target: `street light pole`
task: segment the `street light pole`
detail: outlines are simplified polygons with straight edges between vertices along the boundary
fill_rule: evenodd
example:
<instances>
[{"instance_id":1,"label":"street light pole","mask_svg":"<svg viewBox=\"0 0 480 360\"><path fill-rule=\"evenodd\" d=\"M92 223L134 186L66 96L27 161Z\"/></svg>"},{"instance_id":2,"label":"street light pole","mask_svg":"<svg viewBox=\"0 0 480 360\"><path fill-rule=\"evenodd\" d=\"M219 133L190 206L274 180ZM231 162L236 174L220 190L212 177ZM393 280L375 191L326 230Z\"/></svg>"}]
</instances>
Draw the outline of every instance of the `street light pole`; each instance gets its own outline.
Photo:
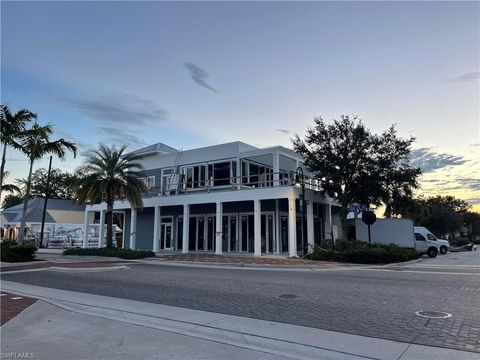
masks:
<instances>
[{"instance_id":1,"label":"street light pole","mask_svg":"<svg viewBox=\"0 0 480 360\"><path fill-rule=\"evenodd\" d=\"M39 247L42 248L43 246L44 231L45 221L47 206L48 198L50 194L50 182L51 172L52 160L52 156L50 156L49 163L48 173L47 178L47 182L45 191L44 208L43 206L42 219L41 225L40 240Z\"/></svg>"},{"instance_id":2,"label":"street light pole","mask_svg":"<svg viewBox=\"0 0 480 360\"><path fill-rule=\"evenodd\" d=\"M297 167L296 172L296 185L300 185L301 187L302 192L300 201L301 221L301 234L302 240L303 256L307 255L308 251L308 249L305 237L305 181L305 177L303 169L301 167ZM300 177L301 175L301 179L300 181Z\"/></svg>"}]
</instances>

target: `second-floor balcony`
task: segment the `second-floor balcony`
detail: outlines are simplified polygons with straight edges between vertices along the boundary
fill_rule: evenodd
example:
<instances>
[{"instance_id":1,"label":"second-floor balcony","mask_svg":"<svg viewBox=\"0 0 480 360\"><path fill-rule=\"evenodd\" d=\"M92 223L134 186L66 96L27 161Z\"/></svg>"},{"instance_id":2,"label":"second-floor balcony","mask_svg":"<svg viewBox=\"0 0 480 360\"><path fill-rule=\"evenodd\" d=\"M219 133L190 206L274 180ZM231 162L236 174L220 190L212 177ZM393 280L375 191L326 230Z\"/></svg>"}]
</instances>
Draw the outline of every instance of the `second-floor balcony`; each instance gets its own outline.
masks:
<instances>
[{"instance_id":1,"label":"second-floor balcony","mask_svg":"<svg viewBox=\"0 0 480 360\"><path fill-rule=\"evenodd\" d=\"M191 194L195 194L203 192L231 191L252 190L260 188L287 187L296 185L297 173L293 172L283 172L276 173L271 172L250 176L234 176L222 178L198 178L188 177L184 174L171 174L168 178L164 178L164 184L157 186L148 186L146 191L144 197L170 196ZM306 189L317 191L322 191L321 184L319 180L307 177L303 181Z\"/></svg>"}]
</instances>

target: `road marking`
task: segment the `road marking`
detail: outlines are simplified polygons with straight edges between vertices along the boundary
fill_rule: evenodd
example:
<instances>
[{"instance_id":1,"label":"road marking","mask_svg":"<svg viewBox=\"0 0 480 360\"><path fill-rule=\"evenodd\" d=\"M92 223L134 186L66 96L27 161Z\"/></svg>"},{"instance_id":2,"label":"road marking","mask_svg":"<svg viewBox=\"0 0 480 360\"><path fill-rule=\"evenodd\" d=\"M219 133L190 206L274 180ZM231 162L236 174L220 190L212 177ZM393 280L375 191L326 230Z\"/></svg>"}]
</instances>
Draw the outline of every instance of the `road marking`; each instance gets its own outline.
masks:
<instances>
[{"instance_id":1,"label":"road marking","mask_svg":"<svg viewBox=\"0 0 480 360\"><path fill-rule=\"evenodd\" d=\"M0 294L0 296L6 296L8 294L2 294L4 293Z\"/></svg>"},{"instance_id":2,"label":"road marking","mask_svg":"<svg viewBox=\"0 0 480 360\"><path fill-rule=\"evenodd\" d=\"M22 297L12 297L11 300L17 300L24 299Z\"/></svg>"}]
</instances>

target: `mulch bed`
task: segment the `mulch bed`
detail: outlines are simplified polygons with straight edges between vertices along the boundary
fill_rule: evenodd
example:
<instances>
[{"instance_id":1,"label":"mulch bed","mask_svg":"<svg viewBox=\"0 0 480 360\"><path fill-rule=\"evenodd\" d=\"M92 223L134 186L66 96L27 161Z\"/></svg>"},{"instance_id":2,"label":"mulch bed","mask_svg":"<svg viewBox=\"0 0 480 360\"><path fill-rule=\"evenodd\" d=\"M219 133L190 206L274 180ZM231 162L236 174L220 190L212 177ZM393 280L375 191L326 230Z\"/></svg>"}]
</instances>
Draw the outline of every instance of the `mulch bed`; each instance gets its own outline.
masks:
<instances>
[{"instance_id":1,"label":"mulch bed","mask_svg":"<svg viewBox=\"0 0 480 360\"><path fill-rule=\"evenodd\" d=\"M205 254L169 254L159 256L154 260L173 261L204 262L211 263L245 264L277 265L320 265L324 266L326 265L333 266L337 265L335 263L298 259L266 257L240 256L225 255Z\"/></svg>"},{"instance_id":2,"label":"mulch bed","mask_svg":"<svg viewBox=\"0 0 480 360\"><path fill-rule=\"evenodd\" d=\"M3 325L10 320L37 301L37 299L35 299L2 291L0 298L0 325ZM19 298L21 299L14 299Z\"/></svg>"}]
</instances>

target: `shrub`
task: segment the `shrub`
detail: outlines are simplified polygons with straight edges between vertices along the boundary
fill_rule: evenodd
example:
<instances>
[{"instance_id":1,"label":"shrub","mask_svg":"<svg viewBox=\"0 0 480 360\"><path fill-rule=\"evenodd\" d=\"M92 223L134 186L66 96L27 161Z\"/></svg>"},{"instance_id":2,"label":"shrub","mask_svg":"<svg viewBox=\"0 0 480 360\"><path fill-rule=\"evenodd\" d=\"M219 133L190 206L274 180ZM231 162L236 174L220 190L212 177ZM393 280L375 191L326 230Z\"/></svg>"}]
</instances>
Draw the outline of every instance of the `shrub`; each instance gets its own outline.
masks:
<instances>
[{"instance_id":1,"label":"shrub","mask_svg":"<svg viewBox=\"0 0 480 360\"><path fill-rule=\"evenodd\" d=\"M413 249L392 246L388 247L382 246L383 247L361 248L348 250L343 253L345 262L356 263L371 264L390 263L408 261L416 259L422 255Z\"/></svg>"},{"instance_id":2,"label":"shrub","mask_svg":"<svg viewBox=\"0 0 480 360\"><path fill-rule=\"evenodd\" d=\"M329 261L341 261L342 253L338 251L331 249L326 249L318 247L314 247L313 252L309 253L307 257L312 260Z\"/></svg>"},{"instance_id":3,"label":"shrub","mask_svg":"<svg viewBox=\"0 0 480 360\"><path fill-rule=\"evenodd\" d=\"M152 251L144 250L118 249L120 248L75 248L71 249L68 249L63 252L64 255L95 256L114 257L118 257L124 259L134 259L150 257L154 257L155 255Z\"/></svg>"},{"instance_id":4,"label":"shrub","mask_svg":"<svg viewBox=\"0 0 480 360\"><path fill-rule=\"evenodd\" d=\"M356 247L347 248L345 251L339 251L332 249L324 249L316 246L308 256L309 259L314 260L333 261L354 263L367 264L378 264L400 262L413 260L418 258L422 255L413 249L399 247L395 245L382 245L374 244L370 249L366 243L357 242ZM343 248L346 244L342 244Z\"/></svg>"},{"instance_id":5,"label":"shrub","mask_svg":"<svg viewBox=\"0 0 480 360\"><path fill-rule=\"evenodd\" d=\"M18 245L15 241L1 241L1 261L8 262L22 262L33 261L35 258L35 253L37 249L34 245L27 243Z\"/></svg>"}]
</instances>

